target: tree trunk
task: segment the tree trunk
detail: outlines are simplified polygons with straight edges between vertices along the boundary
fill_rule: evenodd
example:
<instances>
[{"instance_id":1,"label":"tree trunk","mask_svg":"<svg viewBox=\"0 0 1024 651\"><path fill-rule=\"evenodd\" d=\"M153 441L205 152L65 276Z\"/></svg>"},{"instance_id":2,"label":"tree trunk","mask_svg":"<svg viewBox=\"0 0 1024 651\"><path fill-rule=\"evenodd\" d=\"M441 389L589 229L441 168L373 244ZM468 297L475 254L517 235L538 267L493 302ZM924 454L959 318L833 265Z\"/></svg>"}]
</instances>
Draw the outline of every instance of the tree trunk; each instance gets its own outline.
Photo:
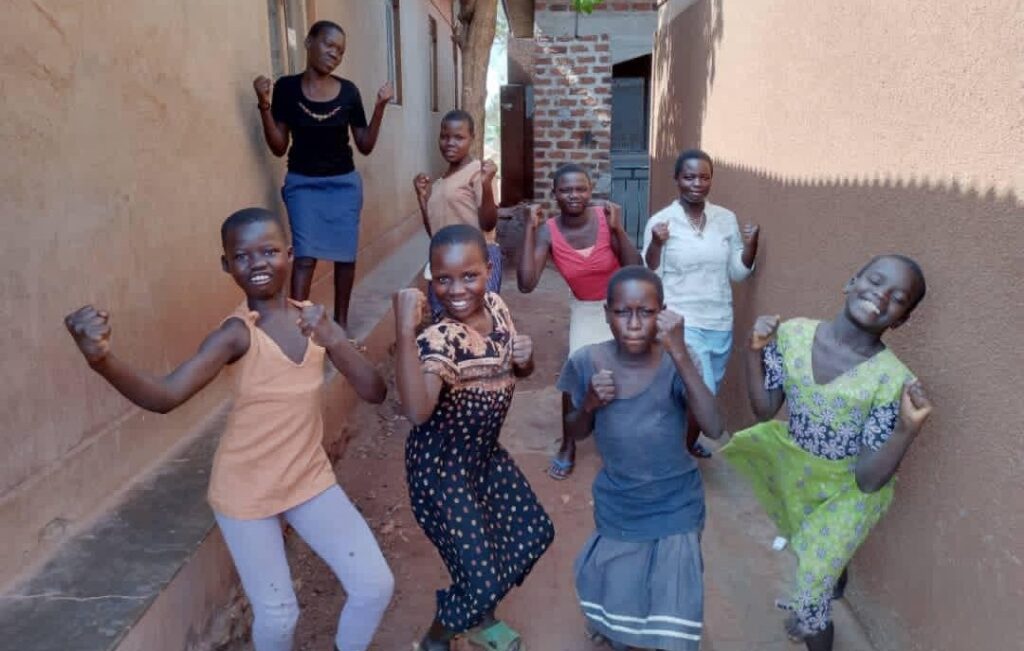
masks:
<instances>
[{"instance_id":1,"label":"tree trunk","mask_svg":"<svg viewBox=\"0 0 1024 651\"><path fill-rule=\"evenodd\" d=\"M463 58L461 107L473 117L475 124L476 138L471 153L482 159L485 128L485 109L487 90L487 73L491 50L496 30L497 8L497 0L463 0L459 14L460 32L457 37L462 47Z\"/></svg>"}]
</instances>

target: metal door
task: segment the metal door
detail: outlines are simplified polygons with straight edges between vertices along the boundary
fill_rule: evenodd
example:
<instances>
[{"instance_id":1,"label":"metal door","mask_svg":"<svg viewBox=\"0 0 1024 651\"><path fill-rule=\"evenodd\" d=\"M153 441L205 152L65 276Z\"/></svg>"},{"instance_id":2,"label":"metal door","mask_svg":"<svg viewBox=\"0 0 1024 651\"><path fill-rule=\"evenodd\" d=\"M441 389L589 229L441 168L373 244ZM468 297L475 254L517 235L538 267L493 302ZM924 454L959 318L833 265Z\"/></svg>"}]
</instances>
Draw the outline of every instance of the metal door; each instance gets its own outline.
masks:
<instances>
[{"instance_id":1,"label":"metal door","mask_svg":"<svg viewBox=\"0 0 1024 651\"><path fill-rule=\"evenodd\" d=\"M611 157L612 168L611 183L611 199L623 207L623 224L626 231L633 239L639 249L643 245L643 232L649 213L648 209L649 195L649 159L646 151L637 153L613 153Z\"/></svg>"},{"instance_id":2,"label":"metal door","mask_svg":"<svg viewBox=\"0 0 1024 651\"><path fill-rule=\"evenodd\" d=\"M501 125L501 206L513 206L523 201L534 200L533 135L533 87L529 85L511 84L502 86L500 90Z\"/></svg>"}]
</instances>

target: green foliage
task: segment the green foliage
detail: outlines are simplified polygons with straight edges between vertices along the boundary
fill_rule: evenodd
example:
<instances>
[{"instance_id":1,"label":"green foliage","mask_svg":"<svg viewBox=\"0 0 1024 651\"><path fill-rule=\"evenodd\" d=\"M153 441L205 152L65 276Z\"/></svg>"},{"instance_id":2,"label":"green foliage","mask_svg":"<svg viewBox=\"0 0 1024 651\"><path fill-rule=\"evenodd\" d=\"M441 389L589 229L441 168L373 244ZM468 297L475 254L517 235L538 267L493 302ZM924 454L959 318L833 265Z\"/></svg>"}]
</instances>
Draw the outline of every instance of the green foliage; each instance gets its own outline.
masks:
<instances>
[{"instance_id":1,"label":"green foliage","mask_svg":"<svg viewBox=\"0 0 1024 651\"><path fill-rule=\"evenodd\" d=\"M572 6L577 11L586 14L591 14L598 5L602 4L604 0L572 0Z\"/></svg>"}]
</instances>

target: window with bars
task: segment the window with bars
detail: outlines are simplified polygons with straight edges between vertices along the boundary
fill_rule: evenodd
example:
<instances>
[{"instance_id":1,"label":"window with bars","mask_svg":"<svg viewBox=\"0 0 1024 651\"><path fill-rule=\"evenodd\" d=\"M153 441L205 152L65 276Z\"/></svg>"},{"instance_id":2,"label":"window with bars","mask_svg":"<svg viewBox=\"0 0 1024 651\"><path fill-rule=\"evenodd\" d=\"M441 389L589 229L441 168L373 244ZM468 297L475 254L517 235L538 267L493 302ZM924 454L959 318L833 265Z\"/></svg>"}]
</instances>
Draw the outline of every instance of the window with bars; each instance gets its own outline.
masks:
<instances>
[{"instance_id":1,"label":"window with bars","mask_svg":"<svg viewBox=\"0 0 1024 651\"><path fill-rule=\"evenodd\" d=\"M389 79L394 89L394 95L392 103L401 105L402 101L402 70L400 24L400 0L383 0L385 9L386 44L388 73Z\"/></svg>"},{"instance_id":2,"label":"window with bars","mask_svg":"<svg viewBox=\"0 0 1024 651\"><path fill-rule=\"evenodd\" d=\"M304 40L307 24L305 0L267 0L271 62L272 71L275 78L288 74L297 74L303 71L305 66L304 54Z\"/></svg>"},{"instance_id":3,"label":"window with bars","mask_svg":"<svg viewBox=\"0 0 1024 651\"><path fill-rule=\"evenodd\" d=\"M431 111L436 112L439 110L439 75L438 52L438 28L436 20L432 17L428 17L428 23L430 43L429 53L430 79L430 103Z\"/></svg>"}]
</instances>

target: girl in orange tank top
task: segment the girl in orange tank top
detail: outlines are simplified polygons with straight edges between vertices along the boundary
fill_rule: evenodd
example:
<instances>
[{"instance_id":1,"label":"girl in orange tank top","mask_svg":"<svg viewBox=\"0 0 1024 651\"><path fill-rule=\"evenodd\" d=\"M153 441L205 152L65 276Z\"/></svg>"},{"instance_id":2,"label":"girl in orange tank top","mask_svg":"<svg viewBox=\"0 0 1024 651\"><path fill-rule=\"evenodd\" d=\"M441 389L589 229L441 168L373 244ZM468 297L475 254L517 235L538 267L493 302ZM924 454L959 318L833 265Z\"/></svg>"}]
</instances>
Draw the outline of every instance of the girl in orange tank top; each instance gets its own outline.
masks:
<instances>
[{"instance_id":1,"label":"girl in orange tank top","mask_svg":"<svg viewBox=\"0 0 1024 651\"><path fill-rule=\"evenodd\" d=\"M299 611L284 550L281 521L287 521L333 569L348 594L335 641L337 651L366 651L393 591L393 577L368 525L340 488L322 445L323 425L321 410L324 358L329 358L362 399L379 404L386 397L386 385L373 366L351 345L343 329L328 317L323 306L291 301L286 294L293 253L280 220L267 210L252 208L236 212L222 224L223 268L246 294L246 301L203 341L197 353L164 378L141 372L112 354L107 313L87 306L66 317L66 324L89 365L132 402L146 410L165 413L183 404L228 367L234 383L235 401L215 455L209 490L209 500L254 611L253 641L256 651L290 651Z\"/></svg>"}]
</instances>

